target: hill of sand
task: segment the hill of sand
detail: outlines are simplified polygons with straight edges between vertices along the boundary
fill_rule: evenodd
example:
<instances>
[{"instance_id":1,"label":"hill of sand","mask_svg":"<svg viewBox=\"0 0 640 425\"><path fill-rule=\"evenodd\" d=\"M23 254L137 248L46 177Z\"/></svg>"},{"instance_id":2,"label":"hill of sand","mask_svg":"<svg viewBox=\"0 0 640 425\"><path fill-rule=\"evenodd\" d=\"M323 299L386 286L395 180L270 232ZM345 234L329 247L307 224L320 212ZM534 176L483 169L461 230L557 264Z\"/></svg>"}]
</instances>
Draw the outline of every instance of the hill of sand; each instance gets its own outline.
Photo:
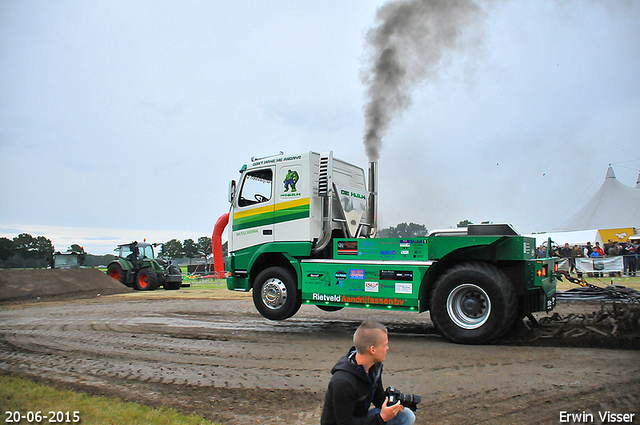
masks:
<instances>
[{"instance_id":1,"label":"hill of sand","mask_svg":"<svg viewBox=\"0 0 640 425\"><path fill-rule=\"evenodd\" d=\"M89 298L98 296L133 292L133 289L129 288L97 269L85 268L87 269L22 269L0 270L0 303L11 302L22 302L47 301L63 299Z\"/></svg>"}]
</instances>

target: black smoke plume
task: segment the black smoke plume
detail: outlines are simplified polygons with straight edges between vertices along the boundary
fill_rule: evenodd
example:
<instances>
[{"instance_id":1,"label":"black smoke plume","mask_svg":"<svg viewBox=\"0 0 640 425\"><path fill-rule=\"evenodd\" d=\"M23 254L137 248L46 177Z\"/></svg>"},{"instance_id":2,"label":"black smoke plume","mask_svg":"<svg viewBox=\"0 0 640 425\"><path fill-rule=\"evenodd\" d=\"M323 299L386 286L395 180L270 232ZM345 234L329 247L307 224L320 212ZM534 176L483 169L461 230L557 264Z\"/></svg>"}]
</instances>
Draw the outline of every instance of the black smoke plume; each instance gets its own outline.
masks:
<instances>
[{"instance_id":1,"label":"black smoke plume","mask_svg":"<svg viewBox=\"0 0 640 425\"><path fill-rule=\"evenodd\" d=\"M367 102L365 106L365 119L364 144L369 161L378 161L383 136L386 132L392 120L411 105L411 90L418 84L426 80L435 78L446 54L450 52L460 50L468 43L467 30L475 26L481 16L481 8L478 3L471 0L398 0L386 4L377 10L376 25L367 32L368 67L362 77L367 90Z\"/></svg>"}]
</instances>

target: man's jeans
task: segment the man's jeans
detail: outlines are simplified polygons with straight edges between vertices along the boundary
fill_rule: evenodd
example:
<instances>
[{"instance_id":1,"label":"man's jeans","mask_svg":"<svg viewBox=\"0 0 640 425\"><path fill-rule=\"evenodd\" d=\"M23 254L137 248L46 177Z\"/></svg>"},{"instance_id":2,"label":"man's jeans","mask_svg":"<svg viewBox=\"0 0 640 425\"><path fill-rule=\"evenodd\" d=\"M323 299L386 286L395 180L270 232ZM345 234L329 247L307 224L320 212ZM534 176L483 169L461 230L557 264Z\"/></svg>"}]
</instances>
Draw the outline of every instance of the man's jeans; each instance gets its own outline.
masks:
<instances>
[{"instance_id":1,"label":"man's jeans","mask_svg":"<svg viewBox=\"0 0 640 425\"><path fill-rule=\"evenodd\" d=\"M413 411L406 407L403 411L399 412L396 417L387 422L388 425L413 425L415 421L415 415ZM378 413L380 413L380 409L376 408L371 408L368 412L367 416L372 416Z\"/></svg>"}]
</instances>

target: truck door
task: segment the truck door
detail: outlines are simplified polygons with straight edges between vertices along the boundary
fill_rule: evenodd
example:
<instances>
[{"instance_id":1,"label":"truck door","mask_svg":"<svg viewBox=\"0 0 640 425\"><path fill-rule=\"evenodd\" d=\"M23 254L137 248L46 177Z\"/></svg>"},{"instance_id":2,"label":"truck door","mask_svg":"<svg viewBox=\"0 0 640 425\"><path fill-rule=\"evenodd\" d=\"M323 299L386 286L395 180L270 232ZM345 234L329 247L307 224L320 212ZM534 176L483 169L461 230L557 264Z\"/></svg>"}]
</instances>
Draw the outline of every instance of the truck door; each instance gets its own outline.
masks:
<instances>
[{"instance_id":1,"label":"truck door","mask_svg":"<svg viewBox=\"0 0 640 425\"><path fill-rule=\"evenodd\" d=\"M231 249L235 251L244 248L274 241L274 212L275 206L273 193L274 167L247 171L244 175L235 204L231 220L233 242Z\"/></svg>"}]
</instances>

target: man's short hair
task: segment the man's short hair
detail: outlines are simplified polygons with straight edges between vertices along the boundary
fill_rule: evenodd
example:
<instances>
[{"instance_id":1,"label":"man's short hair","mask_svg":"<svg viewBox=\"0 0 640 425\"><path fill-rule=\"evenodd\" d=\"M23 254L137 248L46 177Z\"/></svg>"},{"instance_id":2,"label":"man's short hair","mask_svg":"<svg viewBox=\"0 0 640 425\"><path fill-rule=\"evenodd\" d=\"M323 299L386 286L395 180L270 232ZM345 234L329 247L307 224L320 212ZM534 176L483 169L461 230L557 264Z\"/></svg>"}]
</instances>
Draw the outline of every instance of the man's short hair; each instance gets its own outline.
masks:
<instances>
[{"instance_id":1,"label":"man's short hair","mask_svg":"<svg viewBox=\"0 0 640 425\"><path fill-rule=\"evenodd\" d=\"M387 335L387 328L379 322L371 320L365 320L354 333L353 341L357 351L360 354L365 354L371 346L376 346L380 344L383 339L380 333L375 331L381 330Z\"/></svg>"}]
</instances>

